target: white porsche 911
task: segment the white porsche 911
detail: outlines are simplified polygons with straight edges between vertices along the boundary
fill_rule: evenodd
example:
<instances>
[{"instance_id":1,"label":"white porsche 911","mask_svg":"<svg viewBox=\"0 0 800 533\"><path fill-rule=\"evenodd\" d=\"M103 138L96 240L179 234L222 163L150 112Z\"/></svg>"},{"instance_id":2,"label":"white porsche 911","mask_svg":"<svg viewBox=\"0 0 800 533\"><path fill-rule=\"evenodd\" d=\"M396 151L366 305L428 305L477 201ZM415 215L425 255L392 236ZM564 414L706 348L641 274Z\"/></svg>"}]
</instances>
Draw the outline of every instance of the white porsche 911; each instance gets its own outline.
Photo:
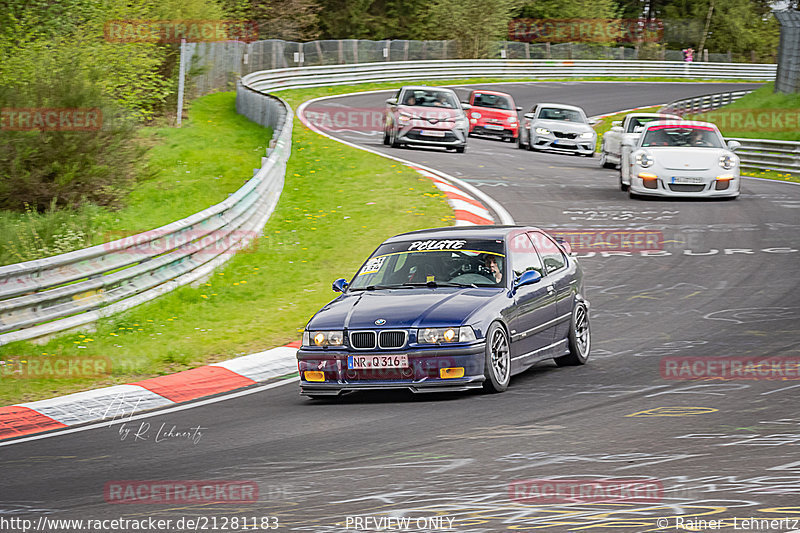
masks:
<instances>
[{"instance_id":1,"label":"white porsche 911","mask_svg":"<svg viewBox=\"0 0 800 533\"><path fill-rule=\"evenodd\" d=\"M716 126L712 123L695 121L659 121L647 124L641 135L630 148L630 155L620 170L620 189L628 191L631 197L640 195L702 197L710 198L719 197L737 198L740 193L740 179L739 158L732 152L741 145L736 140L726 143Z\"/></svg>"}]
</instances>

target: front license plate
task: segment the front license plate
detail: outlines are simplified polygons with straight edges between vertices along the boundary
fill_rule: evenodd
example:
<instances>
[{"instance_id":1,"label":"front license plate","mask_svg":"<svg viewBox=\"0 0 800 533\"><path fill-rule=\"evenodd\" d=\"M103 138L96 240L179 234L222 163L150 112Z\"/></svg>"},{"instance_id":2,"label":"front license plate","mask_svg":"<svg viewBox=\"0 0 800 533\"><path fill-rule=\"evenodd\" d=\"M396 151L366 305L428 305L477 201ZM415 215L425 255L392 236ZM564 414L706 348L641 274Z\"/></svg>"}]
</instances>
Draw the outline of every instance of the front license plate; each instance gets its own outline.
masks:
<instances>
[{"instance_id":1,"label":"front license plate","mask_svg":"<svg viewBox=\"0 0 800 533\"><path fill-rule=\"evenodd\" d=\"M434 137L442 137L446 136L444 131L430 130L420 130L420 135Z\"/></svg>"},{"instance_id":2,"label":"front license plate","mask_svg":"<svg viewBox=\"0 0 800 533\"><path fill-rule=\"evenodd\" d=\"M552 144L554 145L569 146L575 146L575 142L561 140L555 139Z\"/></svg>"},{"instance_id":3,"label":"front license plate","mask_svg":"<svg viewBox=\"0 0 800 533\"><path fill-rule=\"evenodd\" d=\"M693 177L673 176L670 183L677 184L703 184L704 182L703 178L699 177Z\"/></svg>"},{"instance_id":4,"label":"front license plate","mask_svg":"<svg viewBox=\"0 0 800 533\"><path fill-rule=\"evenodd\" d=\"M403 369L409 367L407 355L361 355L357 356L348 356L348 368L356 370L365 369L369 369L398 368Z\"/></svg>"},{"instance_id":5,"label":"front license plate","mask_svg":"<svg viewBox=\"0 0 800 533\"><path fill-rule=\"evenodd\" d=\"M491 124L486 124L485 127L486 129L502 131L504 129L503 126L499 125Z\"/></svg>"}]
</instances>

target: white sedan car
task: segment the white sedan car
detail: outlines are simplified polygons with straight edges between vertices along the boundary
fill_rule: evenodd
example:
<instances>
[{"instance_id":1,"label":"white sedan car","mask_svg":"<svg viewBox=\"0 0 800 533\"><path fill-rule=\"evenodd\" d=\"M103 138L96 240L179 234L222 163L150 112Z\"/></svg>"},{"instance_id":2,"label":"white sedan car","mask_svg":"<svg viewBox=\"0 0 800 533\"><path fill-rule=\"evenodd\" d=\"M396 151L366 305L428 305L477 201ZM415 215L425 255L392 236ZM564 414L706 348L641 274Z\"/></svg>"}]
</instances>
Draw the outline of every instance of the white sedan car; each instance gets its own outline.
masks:
<instances>
[{"instance_id":1,"label":"white sedan car","mask_svg":"<svg viewBox=\"0 0 800 533\"><path fill-rule=\"evenodd\" d=\"M600 165L604 168L616 168L623 163L623 148L625 144L632 145L638 139L647 123L659 120L681 120L680 116L668 114L654 113L630 113L621 121L614 121L610 130L606 131L603 135L601 143L601 150Z\"/></svg>"},{"instance_id":2,"label":"white sedan car","mask_svg":"<svg viewBox=\"0 0 800 533\"><path fill-rule=\"evenodd\" d=\"M712 123L695 121L661 121L648 123L639 139L633 144L627 164L620 171L620 186L623 191L628 190L631 197L640 195L702 197L708 198L719 197L737 198L740 193L740 181L739 158L732 152L741 145L736 140L726 143L716 126Z\"/></svg>"},{"instance_id":3,"label":"white sedan car","mask_svg":"<svg viewBox=\"0 0 800 533\"><path fill-rule=\"evenodd\" d=\"M526 144L522 139L524 134L527 140L527 146L528 150L549 150L573 153L590 157L594 156L597 136L583 110L579 107L562 104L546 103L541 103L534 106L529 113L525 113L524 132L520 132L519 139L519 147L524 148Z\"/></svg>"}]
</instances>

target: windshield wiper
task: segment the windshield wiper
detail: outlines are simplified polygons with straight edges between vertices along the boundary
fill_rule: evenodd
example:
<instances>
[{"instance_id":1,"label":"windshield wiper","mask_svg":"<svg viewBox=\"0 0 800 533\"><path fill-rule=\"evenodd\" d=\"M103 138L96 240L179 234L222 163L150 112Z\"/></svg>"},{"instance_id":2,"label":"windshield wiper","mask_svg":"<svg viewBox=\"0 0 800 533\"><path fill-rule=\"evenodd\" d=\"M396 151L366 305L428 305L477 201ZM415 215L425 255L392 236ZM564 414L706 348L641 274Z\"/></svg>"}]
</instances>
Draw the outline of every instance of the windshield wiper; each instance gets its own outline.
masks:
<instances>
[{"instance_id":1,"label":"windshield wiper","mask_svg":"<svg viewBox=\"0 0 800 533\"><path fill-rule=\"evenodd\" d=\"M359 291L370 290L368 291L383 289L412 288L407 284L397 285L383 285L377 284L379 285L369 285L365 287L352 288L348 290L355 291Z\"/></svg>"},{"instance_id":2,"label":"windshield wiper","mask_svg":"<svg viewBox=\"0 0 800 533\"><path fill-rule=\"evenodd\" d=\"M468 287L477 288L476 284L450 283L452 282L440 282L430 281L425 283L404 283L403 286L416 287L428 287L432 288L443 287Z\"/></svg>"}]
</instances>

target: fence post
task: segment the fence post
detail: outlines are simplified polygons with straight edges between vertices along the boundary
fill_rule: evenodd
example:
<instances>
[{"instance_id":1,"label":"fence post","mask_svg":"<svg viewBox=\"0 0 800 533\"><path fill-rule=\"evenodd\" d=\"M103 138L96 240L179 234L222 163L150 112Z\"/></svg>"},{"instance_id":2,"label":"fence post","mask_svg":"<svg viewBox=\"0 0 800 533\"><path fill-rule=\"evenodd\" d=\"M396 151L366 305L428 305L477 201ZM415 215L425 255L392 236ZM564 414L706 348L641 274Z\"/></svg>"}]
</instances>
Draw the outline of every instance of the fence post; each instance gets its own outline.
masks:
<instances>
[{"instance_id":1,"label":"fence post","mask_svg":"<svg viewBox=\"0 0 800 533\"><path fill-rule=\"evenodd\" d=\"M182 119L182 112L184 96L186 65L186 49L187 45L185 39L181 39L180 54L179 77L178 89L177 116L177 126L180 127Z\"/></svg>"},{"instance_id":2,"label":"fence post","mask_svg":"<svg viewBox=\"0 0 800 533\"><path fill-rule=\"evenodd\" d=\"M358 48L358 40L354 38L353 43L353 47L355 63L359 63L360 62Z\"/></svg>"},{"instance_id":3,"label":"fence post","mask_svg":"<svg viewBox=\"0 0 800 533\"><path fill-rule=\"evenodd\" d=\"M551 53L551 49L550 42L546 42L545 45L545 53L546 59L550 59L552 58Z\"/></svg>"},{"instance_id":4,"label":"fence post","mask_svg":"<svg viewBox=\"0 0 800 533\"><path fill-rule=\"evenodd\" d=\"M388 38L385 42L385 45L383 53L384 57L386 61L390 61L390 52L391 42Z\"/></svg>"},{"instance_id":5,"label":"fence post","mask_svg":"<svg viewBox=\"0 0 800 533\"><path fill-rule=\"evenodd\" d=\"M531 43L527 42L525 44L525 49L526 59L530 59L531 58L530 53L530 44Z\"/></svg>"},{"instance_id":6,"label":"fence post","mask_svg":"<svg viewBox=\"0 0 800 533\"><path fill-rule=\"evenodd\" d=\"M343 50L343 44L342 40L338 40L338 63L341 64L345 64Z\"/></svg>"}]
</instances>

